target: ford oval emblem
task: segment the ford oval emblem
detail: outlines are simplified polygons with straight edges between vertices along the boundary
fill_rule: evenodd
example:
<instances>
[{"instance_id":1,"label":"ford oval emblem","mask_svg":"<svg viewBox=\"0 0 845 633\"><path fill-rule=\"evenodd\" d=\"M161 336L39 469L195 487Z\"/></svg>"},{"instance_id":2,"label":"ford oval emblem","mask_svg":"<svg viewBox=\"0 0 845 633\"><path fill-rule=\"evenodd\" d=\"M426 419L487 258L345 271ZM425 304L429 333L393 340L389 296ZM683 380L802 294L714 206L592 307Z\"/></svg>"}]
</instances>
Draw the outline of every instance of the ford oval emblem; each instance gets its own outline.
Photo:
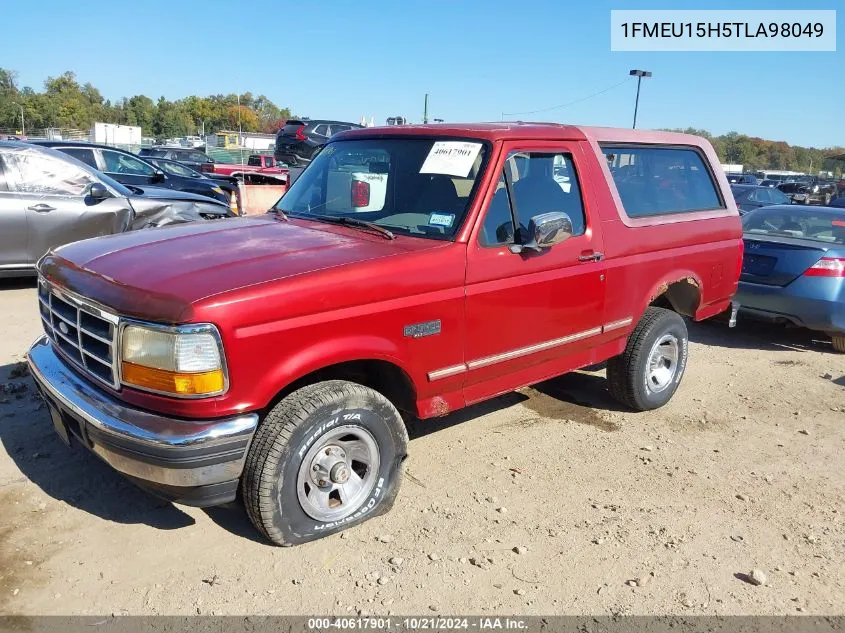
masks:
<instances>
[{"instance_id":1,"label":"ford oval emblem","mask_svg":"<svg viewBox=\"0 0 845 633\"><path fill-rule=\"evenodd\" d=\"M67 324L64 322L60 322L59 325L59 329L63 334L68 335L69 331Z\"/></svg>"}]
</instances>

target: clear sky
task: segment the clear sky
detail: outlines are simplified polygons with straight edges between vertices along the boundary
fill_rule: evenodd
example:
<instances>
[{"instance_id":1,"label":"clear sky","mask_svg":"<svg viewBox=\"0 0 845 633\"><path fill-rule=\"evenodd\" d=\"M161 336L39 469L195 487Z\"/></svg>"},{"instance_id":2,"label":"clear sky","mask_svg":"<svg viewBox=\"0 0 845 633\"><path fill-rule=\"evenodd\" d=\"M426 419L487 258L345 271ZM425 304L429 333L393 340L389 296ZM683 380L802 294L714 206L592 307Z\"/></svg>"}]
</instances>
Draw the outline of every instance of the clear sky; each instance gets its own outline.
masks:
<instances>
[{"instance_id":1,"label":"clear sky","mask_svg":"<svg viewBox=\"0 0 845 633\"><path fill-rule=\"evenodd\" d=\"M455 121L501 120L504 113L531 111L580 100L566 107L512 118L627 127L631 124L636 83L626 75L631 68L649 69L655 75L643 83L637 127L698 127L718 134L732 131L808 146L845 146L845 4L840 0L709 0L693 3L685 0L641 2L597 0L375 0L294 2L254 0L148 1L141 3L116 0L5 2L0 66L19 71L19 83L41 90L44 78L72 69L82 83L90 81L109 99L137 94L174 99L190 95L242 92L265 95L301 116L358 121L363 114L381 124L391 115L402 115L415 123L422 120L424 93L429 93L429 116ZM635 53L610 51L610 8L687 9L837 9L838 52L808 53ZM621 85L587 100L582 99L624 81Z\"/></svg>"}]
</instances>

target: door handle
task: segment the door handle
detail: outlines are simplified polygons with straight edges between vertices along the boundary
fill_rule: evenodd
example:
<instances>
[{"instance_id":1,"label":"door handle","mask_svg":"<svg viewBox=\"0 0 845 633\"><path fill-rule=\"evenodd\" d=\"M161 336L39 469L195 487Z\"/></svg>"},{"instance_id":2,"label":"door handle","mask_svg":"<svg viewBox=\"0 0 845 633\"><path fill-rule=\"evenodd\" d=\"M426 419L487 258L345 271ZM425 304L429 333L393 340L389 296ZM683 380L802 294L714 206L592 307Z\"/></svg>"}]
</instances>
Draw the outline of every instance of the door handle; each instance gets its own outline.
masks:
<instances>
[{"instance_id":1,"label":"door handle","mask_svg":"<svg viewBox=\"0 0 845 633\"><path fill-rule=\"evenodd\" d=\"M55 207L49 205L44 203L40 203L35 205L27 207L27 209L33 211L41 213L50 211L55 210Z\"/></svg>"},{"instance_id":2,"label":"door handle","mask_svg":"<svg viewBox=\"0 0 845 633\"><path fill-rule=\"evenodd\" d=\"M589 254L583 254L578 257L578 261L581 262L599 261L603 259L604 255L600 252L594 252Z\"/></svg>"}]
</instances>

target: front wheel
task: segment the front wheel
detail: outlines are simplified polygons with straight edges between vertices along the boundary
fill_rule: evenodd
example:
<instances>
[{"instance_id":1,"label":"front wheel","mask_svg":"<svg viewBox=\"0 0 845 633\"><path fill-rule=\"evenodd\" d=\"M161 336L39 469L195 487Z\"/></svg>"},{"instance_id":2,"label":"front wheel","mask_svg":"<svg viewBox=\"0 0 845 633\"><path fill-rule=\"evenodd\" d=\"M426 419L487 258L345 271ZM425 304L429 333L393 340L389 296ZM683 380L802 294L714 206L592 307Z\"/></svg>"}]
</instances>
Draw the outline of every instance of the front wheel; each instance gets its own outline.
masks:
<instances>
[{"instance_id":1,"label":"front wheel","mask_svg":"<svg viewBox=\"0 0 845 633\"><path fill-rule=\"evenodd\" d=\"M832 335L832 342L834 350L838 352L845 353L845 335Z\"/></svg>"},{"instance_id":2,"label":"front wheel","mask_svg":"<svg viewBox=\"0 0 845 633\"><path fill-rule=\"evenodd\" d=\"M637 411L656 409L666 404L677 390L685 369L688 357L688 334L685 322L678 314L670 310L653 306L648 308L629 337L625 350L622 354L609 360L607 370L608 385L612 396L621 403Z\"/></svg>"},{"instance_id":3,"label":"front wheel","mask_svg":"<svg viewBox=\"0 0 845 633\"><path fill-rule=\"evenodd\" d=\"M301 388L280 401L269 413L257 430L248 454L241 485L242 494L248 515L257 529L276 545L291 545L303 543L332 534L386 512L392 507L400 486L402 463L407 453L407 432L398 411L382 394L361 385L344 381L326 381Z\"/></svg>"}]
</instances>

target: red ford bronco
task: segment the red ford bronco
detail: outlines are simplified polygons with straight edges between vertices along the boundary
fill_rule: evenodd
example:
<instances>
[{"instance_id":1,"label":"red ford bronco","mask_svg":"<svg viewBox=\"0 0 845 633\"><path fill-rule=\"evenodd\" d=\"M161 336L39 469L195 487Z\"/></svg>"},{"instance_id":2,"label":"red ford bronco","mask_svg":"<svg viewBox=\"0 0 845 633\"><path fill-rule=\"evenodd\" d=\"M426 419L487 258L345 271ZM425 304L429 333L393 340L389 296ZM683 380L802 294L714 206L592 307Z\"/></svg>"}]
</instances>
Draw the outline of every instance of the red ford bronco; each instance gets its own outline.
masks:
<instances>
[{"instance_id":1,"label":"red ford bronco","mask_svg":"<svg viewBox=\"0 0 845 633\"><path fill-rule=\"evenodd\" d=\"M397 494L408 441L402 415L430 418L606 359L609 392L634 411L665 405L679 386L689 356L685 317L701 320L728 310L740 276L742 249L740 218L716 155L707 140L682 134L525 123L360 128L335 136L267 215L147 230L77 242L47 254L39 264L39 308L46 334L30 348L29 363L58 433L66 442L77 441L144 488L182 504L211 505L232 501L240 493L255 527L277 545L301 543L342 530L389 510Z\"/></svg>"}]
</instances>

